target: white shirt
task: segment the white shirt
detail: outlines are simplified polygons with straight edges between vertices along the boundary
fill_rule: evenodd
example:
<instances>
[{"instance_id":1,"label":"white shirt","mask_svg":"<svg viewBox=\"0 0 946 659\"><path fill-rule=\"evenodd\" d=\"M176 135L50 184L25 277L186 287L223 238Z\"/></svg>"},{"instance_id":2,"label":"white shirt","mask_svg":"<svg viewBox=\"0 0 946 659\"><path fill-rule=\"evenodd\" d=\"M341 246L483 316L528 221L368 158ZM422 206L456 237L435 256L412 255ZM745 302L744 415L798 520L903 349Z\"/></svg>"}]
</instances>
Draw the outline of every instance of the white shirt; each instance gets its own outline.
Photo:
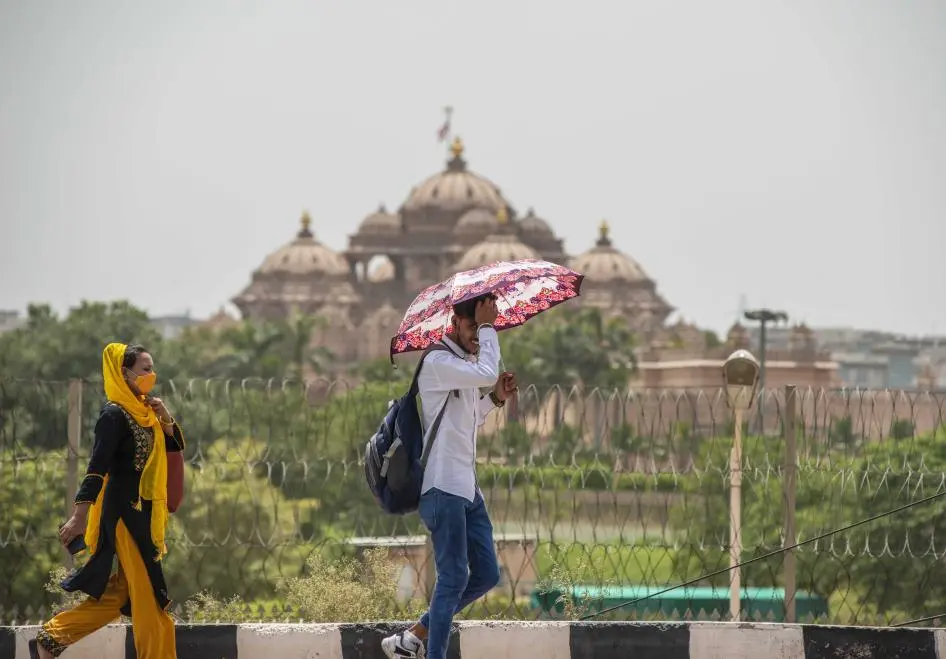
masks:
<instances>
[{"instance_id":1,"label":"white shirt","mask_svg":"<svg viewBox=\"0 0 946 659\"><path fill-rule=\"evenodd\" d=\"M449 394L450 399L428 459L423 480L422 493L434 488L473 501L477 490L475 468L477 432L494 406L489 396L481 396L479 388L494 386L499 376L500 349L496 330L490 327L479 328L479 353L477 357L469 356L454 342L445 337L444 343L452 350L431 352L425 359L418 378L418 384L425 432L429 431ZM459 397L452 395L454 390L459 391ZM429 438L425 436L425 445Z\"/></svg>"}]
</instances>

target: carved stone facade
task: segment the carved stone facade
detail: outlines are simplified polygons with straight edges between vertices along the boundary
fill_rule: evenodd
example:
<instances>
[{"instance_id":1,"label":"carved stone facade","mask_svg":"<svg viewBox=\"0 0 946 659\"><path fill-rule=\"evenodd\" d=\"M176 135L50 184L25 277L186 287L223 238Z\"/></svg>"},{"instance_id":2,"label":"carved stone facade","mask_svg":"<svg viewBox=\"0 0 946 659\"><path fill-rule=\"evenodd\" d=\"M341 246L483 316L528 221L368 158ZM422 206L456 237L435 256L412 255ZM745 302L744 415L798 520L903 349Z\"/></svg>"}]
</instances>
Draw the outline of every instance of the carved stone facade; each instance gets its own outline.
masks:
<instances>
[{"instance_id":1,"label":"carved stone facade","mask_svg":"<svg viewBox=\"0 0 946 659\"><path fill-rule=\"evenodd\" d=\"M395 213L382 205L362 220L344 252L335 252L317 240L307 213L295 239L265 258L249 284L233 301L246 319L288 317L293 311L331 316L332 328L318 341L331 349L343 362L386 357L403 312L421 290L457 272L498 261L532 258L567 264L586 275L581 297L575 302L624 316L642 336L654 336L674 309L658 294L655 283L635 260L619 251L611 242L607 223L602 223L596 246L572 259L549 223L530 208L521 219L498 186L468 168L461 139L454 139L445 168L414 187Z\"/></svg>"}]
</instances>

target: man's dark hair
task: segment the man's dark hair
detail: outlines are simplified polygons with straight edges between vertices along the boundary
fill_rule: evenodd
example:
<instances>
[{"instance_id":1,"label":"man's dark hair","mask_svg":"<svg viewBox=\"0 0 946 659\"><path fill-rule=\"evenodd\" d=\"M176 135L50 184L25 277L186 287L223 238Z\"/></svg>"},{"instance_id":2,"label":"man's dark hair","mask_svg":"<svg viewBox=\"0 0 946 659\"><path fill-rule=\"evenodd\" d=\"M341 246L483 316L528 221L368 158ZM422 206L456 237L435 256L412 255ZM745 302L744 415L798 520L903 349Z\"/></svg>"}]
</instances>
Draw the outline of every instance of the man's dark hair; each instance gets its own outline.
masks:
<instances>
[{"instance_id":1,"label":"man's dark hair","mask_svg":"<svg viewBox=\"0 0 946 659\"><path fill-rule=\"evenodd\" d=\"M472 299L464 301L458 304L454 305L453 310L454 314L460 318L471 320L475 319L475 311L479 302L489 299L496 300L496 295L492 293L487 293Z\"/></svg>"},{"instance_id":2,"label":"man's dark hair","mask_svg":"<svg viewBox=\"0 0 946 659\"><path fill-rule=\"evenodd\" d=\"M127 346L123 358L122 367L128 369L132 369L137 362L140 355L149 352L144 346L137 344Z\"/></svg>"}]
</instances>

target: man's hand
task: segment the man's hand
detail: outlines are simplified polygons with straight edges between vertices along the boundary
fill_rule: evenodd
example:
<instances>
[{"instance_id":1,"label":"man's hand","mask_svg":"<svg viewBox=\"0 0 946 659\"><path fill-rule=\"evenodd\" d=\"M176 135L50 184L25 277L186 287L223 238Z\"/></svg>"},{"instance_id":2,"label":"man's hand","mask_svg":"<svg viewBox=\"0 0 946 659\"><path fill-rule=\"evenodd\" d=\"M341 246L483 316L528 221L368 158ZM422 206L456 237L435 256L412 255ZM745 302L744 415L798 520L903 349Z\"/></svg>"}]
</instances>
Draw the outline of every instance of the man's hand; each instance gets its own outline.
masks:
<instances>
[{"instance_id":1,"label":"man's hand","mask_svg":"<svg viewBox=\"0 0 946 659\"><path fill-rule=\"evenodd\" d=\"M474 321L477 325L490 324L494 324L498 316L498 310L495 298L488 298L477 303L474 315Z\"/></svg>"},{"instance_id":2,"label":"man's hand","mask_svg":"<svg viewBox=\"0 0 946 659\"><path fill-rule=\"evenodd\" d=\"M510 372L505 372L501 374L496 383L493 390L495 397L500 401L505 401L519 388L515 374Z\"/></svg>"}]
</instances>

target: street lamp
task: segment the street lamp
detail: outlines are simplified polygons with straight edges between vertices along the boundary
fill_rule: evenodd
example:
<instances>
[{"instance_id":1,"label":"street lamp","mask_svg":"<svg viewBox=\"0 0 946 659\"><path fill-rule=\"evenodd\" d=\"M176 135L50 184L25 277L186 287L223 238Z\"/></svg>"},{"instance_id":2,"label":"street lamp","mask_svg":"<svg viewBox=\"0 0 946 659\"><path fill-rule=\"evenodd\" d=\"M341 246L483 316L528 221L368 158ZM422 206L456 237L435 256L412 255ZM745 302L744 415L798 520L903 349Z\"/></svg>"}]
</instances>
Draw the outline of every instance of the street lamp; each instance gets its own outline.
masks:
<instances>
[{"instance_id":1,"label":"street lamp","mask_svg":"<svg viewBox=\"0 0 946 659\"><path fill-rule=\"evenodd\" d=\"M728 357L723 366L723 378L725 384L728 404L733 411L735 425L730 467L730 611L732 619L737 622L740 618L741 604L741 575L738 566L741 560L741 523L742 429L744 413L751 408L759 380L761 365L748 350L737 350Z\"/></svg>"},{"instance_id":2,"label":"street lamp","mask_svg":"<svg viewBox=\"0 0 946 659\"><path fill-rule=\"evenodd\" d=\"M759 348L761 361L759 379L760 389L764 395L765 387L765 372L766 356L767 326L769 323L788 322L788 317L787 313L763 308L747 311L743 314L746 320L755 321L760 323L760 344Z\"/></svg>"},{"instance_id":3,"label":"street lamp","mask_svg":"<svg viewBox=\"0 0 946 659\"><path fill-rule=\"evenodd\" d=\"M767 325L771 323L788 322L788 316L786 312L762 308L744 312L745 319L760 322L760 364L759 387L762 398L759 408L758 423L758 428L760 435L764 430L765 393L766 379L767 339Z\"/></svg>"}]
</instances>

